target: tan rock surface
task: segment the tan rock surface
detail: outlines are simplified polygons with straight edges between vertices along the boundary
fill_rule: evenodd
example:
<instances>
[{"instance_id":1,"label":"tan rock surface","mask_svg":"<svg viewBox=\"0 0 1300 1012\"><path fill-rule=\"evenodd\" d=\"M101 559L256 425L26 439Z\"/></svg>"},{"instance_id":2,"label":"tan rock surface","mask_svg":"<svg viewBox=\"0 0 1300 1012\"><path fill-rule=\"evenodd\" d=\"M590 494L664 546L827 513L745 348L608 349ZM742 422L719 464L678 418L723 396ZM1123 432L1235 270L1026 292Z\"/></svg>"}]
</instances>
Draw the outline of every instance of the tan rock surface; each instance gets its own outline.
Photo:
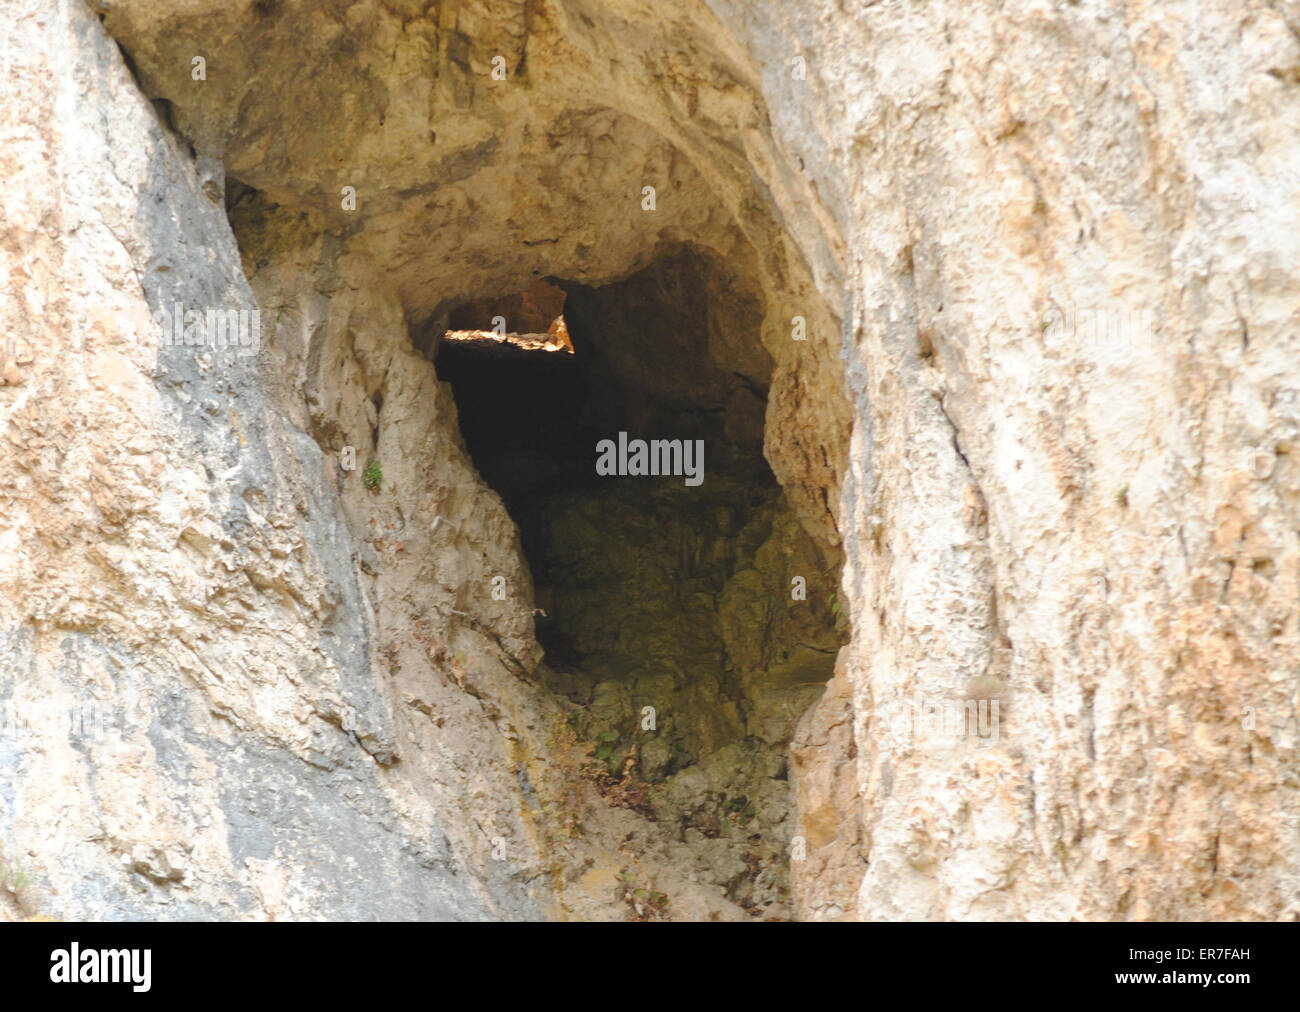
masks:
<instances>
[{"instance_id":1,"label":"tan rock surface","mask_svg":"<svg viewBox=\"0 0 1300 1012\"><path fill-rule=\"evenodd\" d=\"M469 462L429 355L458 305L522 292L540 276L604 286L689 246L711 263L710 359L767 390L765 453L794 513L842 575L842 610L853 632L825 695L803 718L790 755L803 857L788 868L802 918L1300 918L1300 543L1300 227L1300 35L1289 5L891 4L466 0L460 3L111 0L6 3L0 66L0 330L0 532L7 564L0 575L0 857L30 865L48 908L85 917L616 917L628 913L618 883L640 874L617 842L638 831L647 880L672 881L675 917L743 916L699 868L728 861L589 797L591 835L573 847L556 842L555 699L539 686L531 583L512 520ZM153 318L176 307L260 312L260 341L240 348L164 344ZM957 735L929 720L997 700L996 739Z\"/></svg>"}]
</instances>

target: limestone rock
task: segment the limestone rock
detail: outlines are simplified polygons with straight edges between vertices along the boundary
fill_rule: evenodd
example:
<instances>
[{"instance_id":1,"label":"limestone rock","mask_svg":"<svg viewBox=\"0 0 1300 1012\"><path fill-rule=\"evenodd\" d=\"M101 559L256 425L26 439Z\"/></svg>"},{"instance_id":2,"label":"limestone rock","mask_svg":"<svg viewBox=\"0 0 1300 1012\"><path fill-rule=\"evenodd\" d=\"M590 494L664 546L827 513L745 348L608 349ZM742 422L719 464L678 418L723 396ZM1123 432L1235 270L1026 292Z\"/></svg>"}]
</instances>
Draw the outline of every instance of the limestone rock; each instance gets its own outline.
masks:
<instances>
[{"instance_id":1,"label":"limestone rock","mask_svg":"<svg viewBox=\"0 0 1300 1012\"><path fill-rule=\"evenodd\" d=\"M1300 542L1300 168L1300 41L1291 5L937 2L928 6L739 0L464 0L460 3L9 0L1 9L0 116L0 541L0 861L31 870L22 899L0 894L0 916L265 918L754 918L754 897L792 896L789 914L809 919L1295 919L1300 917ZM696 555L651 575L662 591L597 680L600 716L630 724L643 691L693 692L689 763L645 748L671 827L601 796L562 692L535 638L532 578L518 527L470 458L432 355L458 309L514 296L546 278L563 282L569 302L630 331L657 305L674 332L611 361L648 377L644 419L687 390L738 464L759 443L782 494L755 529L718 523L693 541L719 621L690 629L689 659L726 676L693 683L666 661L630 672L628 647L674 658L666 593ZM721 819L752 806L767 846L803 847L801 861L726 846ZM786 614L792 565L843 578L803 619ZM761 620L780 640L815 633L802 652L780 657L746 634ZM593 594L590 628L621 634Z\"/></svg>"}]
</instances>

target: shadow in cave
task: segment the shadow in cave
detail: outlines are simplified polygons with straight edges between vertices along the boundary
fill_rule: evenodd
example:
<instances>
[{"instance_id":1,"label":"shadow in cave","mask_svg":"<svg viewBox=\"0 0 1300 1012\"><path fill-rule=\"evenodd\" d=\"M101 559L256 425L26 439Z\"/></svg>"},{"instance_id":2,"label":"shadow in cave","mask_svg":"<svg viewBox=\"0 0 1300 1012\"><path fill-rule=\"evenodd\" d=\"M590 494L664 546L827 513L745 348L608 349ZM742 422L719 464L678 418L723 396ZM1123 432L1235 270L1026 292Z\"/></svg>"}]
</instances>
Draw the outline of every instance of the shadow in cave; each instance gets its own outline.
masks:
<instances>
[{"instance_id":1,"label":"shadow in cave","mask_svg":"<svg viewBox=\"0 0 1300 1012\"><path fill-rule=\"evenodd\" d=\"M502 340L441 340L436 357L438 376L452 386L466 449L485 481L497 491L518 527L541 609L536 634L552 670L573 673L594 653L603 654L598 673L616 676L636 660L610 648L618 632L583 620L591 611L584 597L595 589L624 600L629 621L650 620L640 607L648 593L669 597L671 607L710 623L717 587L700 594L699 579L725 579L725 573L694 564L691 555L700 548L679 541L707 535L724 513L726 526L742 527L752 506L770 502L781 491L762 456L762 423L766 391L754 378L721 368L710 358L710 308L698 257L687 254L666 259L627 280L599 288L561 281L563 317L572 340L572 355L526 349ZM683 477L601 476L596 472L597 444L624 431L632 438L703 442L705 477L700 487L685 487ZM498 300L477 300L450 313L449 328L488 328L492 319L516 321L528 292ZM565 549L577 527L593 536L585 547L603 546L608 561ZM631 513L661 527L673 545L618 522ZM706 664L721 668L721 653L716 643L695 643ZM668 554L679 579L675 587L663 587L664 560L653 553ZM577 698L588 694L572 683L556 687ZM533 314L531 330L544 328L546 317Z\"/></svg>"},{"instance_id":2,"label":"shadow in cave","mask_svg":"<svg viewBox=\"0 0 1300 1012\"><path fill-rule=\"evenodd\" d=\"M452 340L462 326L477 334L495 319L517 321L530 300L526 293L454 309L435 358L439 378L452 385L466 448L485 481L497 491L518 527L540 614L536 625L548 688L594 710L603 733L633 738L629 715L645 703L674 713L674 723L638 757L647 780L668 776L733 742L780 744L792 733L795 697L826 682L838 643L825 564L793 516L762 454L769 359L756 337L762 313L721 268L688 251L662 259L627 279L599 287L557 281L573 354L523 349L505 340ZM617 440L621 431L631 439L700 440L704 448L704 482L690 487L683 476L599 476L596 467L598 441ZM790 581L798 575L818 590L805 601L791 602ZM523 330L538 335L548 314L535 314Z\"/></svg>"},{"instance_id":3,"label":"shadow in cave","mask_svg":"<svg viewBox=\"0 0 1300 1012\"><path fill-rule=\"evenodd\" d=\"M833 611L835 572L797 521L763 456L766 392L773 364L758 340L762 311L725 269L689 251L662 259L632 277L597 288L561 281L563 319L573 354L539 349L541 333L558 300L520 326L532 351L484 333L494 319L517 323L537 293L482 300L453 309L435 355L438 376L452 387L467 452L517 524L539 607L535 636L546 654L539 673L548 689L572 702L569 725L613 778L656 786L652 814L679 841L729 850L726 894L750 910L789 898L780 868L790 833L786 750L798 718L822 691L843 638ZM601 476L596 472L597 444L624 431L630 439L702 440L705 479L693 487L681 476ZM647 706L660 716L648 733L641 720ZM791 595L792 578L810 588L806 596Z\"/></svg>"},{"instance_id":4,"label":"shadow in cave","mask_svg":"<svg viewBox=\"0 0 1300 1012\"><path fill-rule=\"evenodd\" d=\"M572 355L522 349L510 344L441 342L436 361L439 379L451 384L456 402L460 431L468 453L485 482L501 496L503 503L520 530L525 554L536 582L546 583L544 569L539 571L538 530L541 504L560 491L597 487L600 480L593 469L594 445L601 437L596 423L587 417L591 347L584 339Z\"/></svg>"}]
</instances>

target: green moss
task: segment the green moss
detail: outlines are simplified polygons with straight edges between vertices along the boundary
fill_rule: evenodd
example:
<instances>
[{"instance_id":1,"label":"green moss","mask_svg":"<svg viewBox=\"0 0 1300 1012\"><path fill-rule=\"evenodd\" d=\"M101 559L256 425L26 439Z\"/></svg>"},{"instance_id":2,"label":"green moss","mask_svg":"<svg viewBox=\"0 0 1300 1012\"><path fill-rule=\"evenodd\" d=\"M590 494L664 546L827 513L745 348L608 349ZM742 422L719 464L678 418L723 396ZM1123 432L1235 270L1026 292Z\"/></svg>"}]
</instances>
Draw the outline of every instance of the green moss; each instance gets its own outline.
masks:
<instances>
[{"instance_id":1,"label":"green moss","mask_svg":"<svg viewBox=\"0 0 1300 1012\"><path fill-rule=\"evenodd\" d=\"M373 492L377 492L381 490L382 480L382 469L378 460L372 460L367 466L363 474L363 482L366 488Z\"/></svg>"},{"instance_id":2,"label":"green moss","mask_svg":"<svg viewBox=\"0 0 1300 1012\"><path fill-rule=\"evenodd\" d=\"M30 868L18 862L12 861L0 856L0 891L8 894L27 919L51 919L39 915L36 909L37 903L35 889L36 875Z\"/></svg>"}]
</instances>

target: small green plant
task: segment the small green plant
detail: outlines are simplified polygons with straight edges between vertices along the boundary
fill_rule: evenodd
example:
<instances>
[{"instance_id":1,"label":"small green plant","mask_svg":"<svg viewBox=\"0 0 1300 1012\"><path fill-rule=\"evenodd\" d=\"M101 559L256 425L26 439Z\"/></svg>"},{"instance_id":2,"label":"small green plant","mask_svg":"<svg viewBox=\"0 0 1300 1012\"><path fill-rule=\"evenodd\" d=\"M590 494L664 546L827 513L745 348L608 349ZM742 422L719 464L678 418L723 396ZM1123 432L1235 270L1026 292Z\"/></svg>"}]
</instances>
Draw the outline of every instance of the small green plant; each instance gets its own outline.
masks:
<instances>
[{"instance_id":1,"label":"small green plant","mask_svg":"<svg viewBox=\"0 0 1300 1012\"><path fill-rule=\"evenodd\" d=\"M34 875L24 867L0 861L0 887L13 894L30 887L34 881Z\"/></svg>"},{"instance_id":2,"label":"small green plant","mask_svg":"<svg viewBox=\"0 0 1300 1012\"><path fill-rule=\"evenodd\" d=\"M747 825L756 815L756 809L743 795L726 801L723 807L728 816L721 818L720 825L721 835L730 836L733 828L740 829Z\"/></svg>"},{"instance_id":3,"label":"small green plant","mask_svg":"<svg viewBox=\"0 0 1300 1012\"><path fill-rule=\"evenodd\" d=\"M35 914L33 897L29 893L35 883L35 875L27 866L0 857L0 891L8 894L26 916L31 917Z\"/></svg>"},{"instance_id":4,"label":"small green plant","mask_svg":"<svg viewBox=\"0 0 1300 1012\"><path fill-rule=\"evenodd\" d=\"M1127 508L1129 504L1128 497L1129 486L1126 483L1118 492L1116 495L1116 501L1121 508Z\"/></svg>"},{"instance_id":5,"label":"small green plant","mask_svg":"<svg viewBox=\"0 0 1300 1012\"><path fill-rule=\"evenodd\" d=\"M836 594L832 593L830 597L830 604L833 615L837 620L840 615L841 606Z\"/></svg>"},{"instance_id":6,"label":"small green plant","mask_svg":"<svg viewBox=\"0 0 1300 1012\"><path fill-rule=\"evenodd\" d=\"M627 902L633 913L633 920L641 922L667 919L667 910L670 898L664 893L651 888L648 878L642 877L643 884L638 883L636 876L625 870L618 877L623 886L623 899Z\"/></svg>"},{"instance_id":7,"label":"small green plant","mask_svg":"<svg viewBox=\"0 0 1300 1012\"><path fill-rule=\"evenodd\" d=\"M614 751L614 746L619 737L619 732L615 731L601 731L597 738L601 739L601 743L595 747L595 756L600 760L608 760Z\"/></svg>"},{"instance_id":8,"label":"small green plant","mask_svg":"<svg viewBox=\"0 0 1300 1012\"><path fill-rule=\"evenodd\" d=\"M292 310L293 306L289 301L282 301L269 307L274 313L274 323L278 326L281 319L285 314Z\"/></svg>"},{"instance_id":9,"label":"small green plant","mask_svg":"<svg viewBox=\"0 0 1300 1012\"><path fill-rule=\"evenodd\" d=\"M665 914L668 903L668 897L664 892L648 890L643 888L633 889L633 897L648 904L657 914Z\"/></svg>"},{"instance_id":10,"label":"small green plant","mask_svg":"<svg viewBox=\"0 0 1300 1012\"><path fill-rule=\"evenodd\" d=\"M363 474L363 482L366 488L373 492L377 492L381 490L382 478L382 469L378 460L372 460L367 466Z\"/></svg>"},{"instance_id":11,"label":"small green plant","mask_svg":"<svg viewBox=\"0 0 1300 1012\"><path fill-rule=\"evenodd\" d=\"M728 801L725 806L726 810L739 816L741 822L747 822L756 816L756 810L752 803L750 803L746 797L741 796Z\"/></svg>"}]
</instances>

